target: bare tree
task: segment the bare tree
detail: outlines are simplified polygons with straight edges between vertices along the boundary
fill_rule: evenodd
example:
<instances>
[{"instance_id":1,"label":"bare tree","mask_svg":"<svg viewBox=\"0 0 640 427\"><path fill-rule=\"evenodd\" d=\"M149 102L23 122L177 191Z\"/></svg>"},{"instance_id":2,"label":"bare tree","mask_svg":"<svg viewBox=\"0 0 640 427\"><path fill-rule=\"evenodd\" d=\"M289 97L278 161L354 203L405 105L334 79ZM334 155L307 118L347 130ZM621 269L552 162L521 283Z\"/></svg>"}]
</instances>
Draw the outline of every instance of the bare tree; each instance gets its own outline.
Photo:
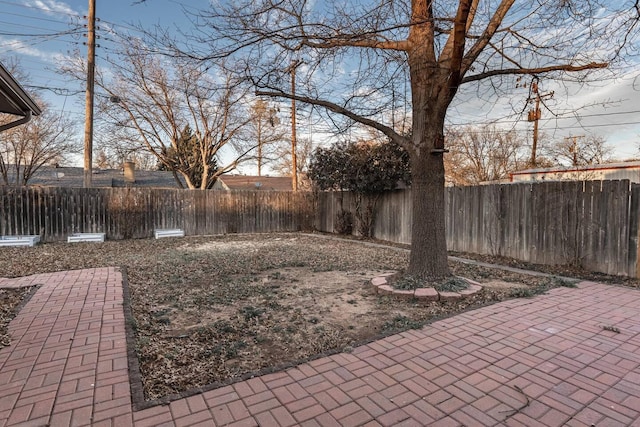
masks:
<instances>
[{"instance_id":1,"label":"bare tree","mask_svg":"<svg viewBox=\"0 0 640 427\"><path fill-rule=\"evenodd\" d=\"M173 172L177 183L181 188L183 179L189 189L206 189L211 188L219 176L236 168L254 148L255 144L246 141L244 131L249 119L248 106L245 100L247 88L233 73L215 65L205 67L199 62L186 58L169 58L147 53L142 42L136 38L123 41L122 49L116 60L110 60L110 70L98 70L95 84L108 94L99 102L99 113L108 124L109 133L117 134L130 153L145 151L156 157L157 161ZM189 126L197 137L191 157L199 159L200 180L194 184L192 177L193 161L176 161L175 154L185 150L179 150L180 135L185 126ZM73 71L78 74L79 66Z\"/></svg>"},{"instance_id":2,"label":"bare tree","mask_svg":"<svg viewBox=\"0 0 640 427\"><path fill-rule=\"evenodd\" d=\"M250 119L248 128L249 138L254 139L257 146L257 151L256 155L258 176L261 176L264 166L275 161L279 158L278 152L278 144L284 141L285 136L285 132L281 125L280 119L278 115L278 109L272 106L266 101L262 99L257 99L250 108Z\"/></svg>"},{"instance_id":3,"label":"bare tree","mask_svg":"<svg viewBox=\"0 0 640 427\"><path fill-rule=\"evenodd\" d=\"M307 0L236 0L215 2L197 17L209 27L199 26L198 31L211 30L199 40L210 43L208 59L234 56L246 63L246 72L258 88L257 95L287 98L326 108L338 122L338 116L374 128L407 149L411 157L413 205L412 247L407 274L425 279L441 279L450 275L446 252L444 202L444 124L448 109L462 85L467 84L483 92L507 83L513 88L515 82L507 76L546 75L550 78L566 78L569 72L582 81L590 70L605 68L624 55L623 46L635 37L638 9L636 2L629 0L614 2L602 0L560 1L473 0L441 1L433 0L337 1L311 2ZM404 104L412 114L412 131L410 135L399 134L385 117ZM298 87L293 95L287 75L290 64L299 58L306 64L298 68ZM408 81L407 91L399 90L399 82Z\"/></svg>"},{"instance_id":4,"label":"bare tree","mask_svg":"<svg viewBox=\"0 0 640 427\"><path fill-rule=\"evenodd\" d=\"M504 131L494 126L472 127L447 128L446 141L450 152L445 159L445 168L447 181L457 185L471 185L483 182L500 180L508 177L509 173L524 167L527 163L526 154L523 153L524 141L515 131Z\"/></svg>"},{"instance_id":5,"label":"bare tree","mask_svg":"<svg viewBox=\"0 0 640 427\"><path fill-rule=\"evenodd\" d=\"M297 138L296 153L297 160L296 163L299 189L310 189L310 183L307 175L309 163L313 150L313 146L311 138ZM291 153L291 148L290 143L279 145L275 151L276 159L273 163L272 168L274 172L283 176L290 176L292 168Z\"/></svg>"},{"instance_id":6,"label":"bare tree","mask_svg":"<svg viewBox=\"0 0 640 427\"><path fill-rule=\"evenodd\" d=\"M589 165L609 162L612 158L610 148L603 137L592 135L580 135L567 137L556 143L546 147L548 157L556 159L558 164L567 164L573 166Z\"/></svg>"},{"instance_id":7,"label":"bare tree","mask_svg":"<svg viewBox=\"0 0 640 427\"><path fill-rule=\"evenodd\" d=\"M43 109L42 114L33 118L27 123L4 132L0 136L0 175L4 185L27 185L36 172L44 165L56 165L65 162L69 155L80 153L81 146L75 135L76 131L74 122L68 117L59 114L48 108L47 104L39 100L38 104ZM0 124L12 121L5 117L0 117Z\"/></svg>"}]
</instances>

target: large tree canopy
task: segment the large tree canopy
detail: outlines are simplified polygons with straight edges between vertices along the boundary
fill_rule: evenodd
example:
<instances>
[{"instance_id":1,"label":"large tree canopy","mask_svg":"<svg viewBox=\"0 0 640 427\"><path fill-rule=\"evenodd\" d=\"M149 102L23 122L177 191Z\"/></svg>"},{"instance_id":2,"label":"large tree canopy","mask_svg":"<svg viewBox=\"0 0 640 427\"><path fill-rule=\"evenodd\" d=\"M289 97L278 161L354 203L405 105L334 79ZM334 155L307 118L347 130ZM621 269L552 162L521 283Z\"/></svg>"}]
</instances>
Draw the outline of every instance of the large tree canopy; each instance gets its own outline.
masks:
<instances>
[{"instance_id":1,"label":"large tree canopy","mask_svg":"<svg viewBox=\"0 0 640 427\"><path fill-rule=\"evenodd\" d=\"M462 84L476 84L481 91L504 82L515 86L508 76L537 75L583 80L591 70L603 69L623 59L630 41L634 39L638 15L638 1L579 0L441 0L329 1L289 0L223 0L211 3L211 8L198 14L199 42L209 43L205 51L190 51L212 59L233 56L244 66L245 73L255 84L259 95L293 99L325 108L337 123L339 116L375 129L406 149L411 158L413 203L412 249L407 273L425 279L440 279L449 275L444 227L444 124L448 109ZM400 110L411 116L411 132L400 130L397 120ZM299 86L292 92L288 75L300 60L304 65L297 68Z\"/></svg>"}]
</instances>

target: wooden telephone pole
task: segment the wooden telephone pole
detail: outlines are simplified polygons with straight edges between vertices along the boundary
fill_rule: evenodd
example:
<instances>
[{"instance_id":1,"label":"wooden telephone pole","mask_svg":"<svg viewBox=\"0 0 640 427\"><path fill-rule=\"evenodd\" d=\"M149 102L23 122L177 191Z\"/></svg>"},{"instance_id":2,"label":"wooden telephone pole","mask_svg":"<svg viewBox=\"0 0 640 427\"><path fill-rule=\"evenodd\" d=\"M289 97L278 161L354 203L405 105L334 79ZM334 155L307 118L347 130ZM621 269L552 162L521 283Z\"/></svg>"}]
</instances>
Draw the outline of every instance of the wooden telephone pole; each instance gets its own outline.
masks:
<instances>
[{"instance_id":1,"label":"wooden telephone pole","mask_svg":"<svg viewBox=\"0 0 640 427\"><path fill-rule=\"evenodd\" d=\"M531 90L533 97L528 97L527 102L533 101L535 106L534 109L529 111L528 116L528 122L534 122L533 133L533 139L531 157L530 162L532 167L536 167L536 159L538 140L538 133L539 125L538 123L541 118L540 104L542 100L551 98L555 95L553 91L543 94L542 95L539 91L537 78L535 78L531 85Z\"/></svg>"},{"instance_id":2,"label":"wooden telephone pole","mask_svg":"<svg viewBox=\"0 0 640 427\"><path fill-rule=\"evenodd\" d=\"M291 120L292 124L291 135L291 162L292 184L292 191L298 191L297 164L297 145L296 122L296 102L295 98L296 82L296 69L304 62L298 59L299 60L293 60L288 70L291 74L291 91L292 95L291 104Z\"/></svg>"},{"instance_id":3,"label":"wooden telephone pole","mask_svg":"<svg viewBox=\"0 0 640 427\"><path fill-rule=\"evenodd\" d=\"M578 150L577 143L578 139L586 137L583 135L578 135L576 136L569 136L564 138L566 142L567 141L571 140L572 142L570 146L569 147L569 151L572 155L572 166L578 166Z\"/></svg>"},{"instance_id":4,"label":"wooden telephone pole","mask_svg":"<svg viewBox=\"0 0 640 427\"><path fill-rule=\"evenodd\" d=\"M86 93L85 114L85 128L84 151L84 176L83 185L86 189L92 187L92 163L94 108L94 92L95 70L95 19L95 0L89 0L87 43L88 48Z\"/></svg>"}]
</instances>

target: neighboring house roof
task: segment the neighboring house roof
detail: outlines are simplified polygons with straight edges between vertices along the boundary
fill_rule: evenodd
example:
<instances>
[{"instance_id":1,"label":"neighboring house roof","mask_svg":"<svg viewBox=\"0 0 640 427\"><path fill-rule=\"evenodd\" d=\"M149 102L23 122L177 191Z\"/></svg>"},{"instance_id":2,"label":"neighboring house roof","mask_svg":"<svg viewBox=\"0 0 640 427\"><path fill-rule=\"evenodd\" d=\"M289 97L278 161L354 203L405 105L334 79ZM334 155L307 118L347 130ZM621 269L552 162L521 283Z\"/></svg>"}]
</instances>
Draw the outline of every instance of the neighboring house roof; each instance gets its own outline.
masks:
<instances>
[{"instance_id":1,"label":"neighboring house roof","mask_svg":"<svg viewBox=\"0 0 640 427\"><path fill-rule=\"evenodd\" d=\"M172 173L168 171L135 170L135 182L130 184L126 182L122 169L93 169L92 182L92 186L97 188L124 187L130 185L134 187L159 188L179 188L176 183ZM42 166L34 175L29 182L29 185L35 186L66 187L83 187L84 170L80 167L62 167ZM9 168L10 174L13 168ZM10 177L11 182L14 177Z\"/></svg>"},{"instance_id":2,"label":"neighboring house roof","mask_svg":"<svg viewBox=\"0 0 640 427\"><path fill-rule=\"evenodd\" d=\"M640 161L631 161L629 162L608 163L589 165L562 167L540 168L523 170L511 173L510 178L510 182L547 181L586 180L628 180L635 183L640 182Z\"/></svg>"},{"instance_id":3,"label":"neighboring house roof","mask_svg":"<svg viewBox=\"0 0 640 427\"><path fill-rule=\"evenodd\" d=\"M288 176L258 176L236 175L223 175L217 179L221 188L225 190L264 190L287 191L292 191L292 178Z\"/></svg>"},{"instance_id":4,"label":"neighboring house roof","mask_svg":"<svg viewBox=\"0 0 640 427\"><path fill-rule=\"evenodd\" d=\"M549 168L545 168L525 169L512 173L512 175L522 175L534 173L564 172L585 171L607 169L631 169L640 168L640 161L636 161L634 162L602 163L594 165L566 166L556 166Z\"/></svg>"},{"instance_id":5,"label":"neighboring house roof","mask_svg":"<svg viewBox=\"0 0 640 427\"><path fill-rule=\"evenodd\" d=\"M632 161L628 162L607 163L589 165L571 166L558 166L547 168L540 168L526 169L511 173L511 175L520 175L533 174L548 173L565 172L588 171L623 169L633 169L640 168L640 161Z\"/></svg>"},{"instance_id":6,"label":"neighboring house roof","mask_svg":"<svg viewBox=\"0 0 640 427\"><path fill-rule=\"evenodd\" d=\"M41 113L41 109L35 102L26 92L4 66L0 62L0 113L10 114L24 117L31 114L38 115Z\"/></svg>"}]
</instances>

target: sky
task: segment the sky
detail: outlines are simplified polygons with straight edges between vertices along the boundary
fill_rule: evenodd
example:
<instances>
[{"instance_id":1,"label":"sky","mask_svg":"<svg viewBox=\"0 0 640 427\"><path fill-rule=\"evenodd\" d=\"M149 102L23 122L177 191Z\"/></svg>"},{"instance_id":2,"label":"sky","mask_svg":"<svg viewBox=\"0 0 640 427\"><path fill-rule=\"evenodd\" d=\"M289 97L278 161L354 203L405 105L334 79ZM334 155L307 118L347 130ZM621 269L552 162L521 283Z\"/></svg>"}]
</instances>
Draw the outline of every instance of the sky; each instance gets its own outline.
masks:
<instances>
[{"instance_id":1,"label":"sky","mask_svg":"<svg viewBox=\"0 0 640 427\"><path fill-rule=\"evenodd\" d=\"M84 35L88 2L73 0L0 0L0 60L4 62L15 56L29 77L24 85L27 90L37 90L56 111L68 114L79 123L79 133L83 130L84 112L84 83L66 78L54 72L56 62L75 49L85 54ZM614 157L621 160L640 157L640 67L630 65L616 80L609 80L584 88L573 86L566 87L552 81L541 81L540 86L543 92L555 91L554 98L546 102L551 111L543 108L539 131L556 141L572 135L600 136L606 139ZM183 14L178 0L148 0L139 4L133 0L97 0L98 33L97 64L117 46L118 38L136 33L135 25L151 26L158 24L165 28L182 28L189 24ZM450 110L447 120L449 124L460 125L496 122L500 127L516 129L530 141L532 125L521 118L517 121L513 109L525 111L530 107L526 105L528 90L515 88L504 98L475 99L472 89L459 95ZM312 128L312 120L301 117L298 132L302 136L311 135L326 144L326 134ZM189 6L206 5L207 1L188 2ZM580 118L575 117L575 110L579 110ZM77 159L75 165L81 166L81 159Z\"/></svg>"},{"instance_id":2,"label":"sky","mask_svg":"<svg viewBox=\"0 0 640 427\"><path fill-rule=\"evenodd\" d=\"M0 60L7 61L15 58L19 61L21 69L28 74L27 82L22 85L28 90L38 90L48 102L53 103L52 108L71 113L81 121L83 117L85 82L73 81L55 72L57 62L63 59L77 49L82 55L86 55L86 18L88 7L88 1L28 0L0 0ZM167 28L185 23L179 4L168 0L156 0L135 4L133 0L96 0L97 34L96 62L99 67L104 57L114 50L119 37L137 33L134 26L141 24L149 27L158 24Z\"/></svg>"}]
</instances>

